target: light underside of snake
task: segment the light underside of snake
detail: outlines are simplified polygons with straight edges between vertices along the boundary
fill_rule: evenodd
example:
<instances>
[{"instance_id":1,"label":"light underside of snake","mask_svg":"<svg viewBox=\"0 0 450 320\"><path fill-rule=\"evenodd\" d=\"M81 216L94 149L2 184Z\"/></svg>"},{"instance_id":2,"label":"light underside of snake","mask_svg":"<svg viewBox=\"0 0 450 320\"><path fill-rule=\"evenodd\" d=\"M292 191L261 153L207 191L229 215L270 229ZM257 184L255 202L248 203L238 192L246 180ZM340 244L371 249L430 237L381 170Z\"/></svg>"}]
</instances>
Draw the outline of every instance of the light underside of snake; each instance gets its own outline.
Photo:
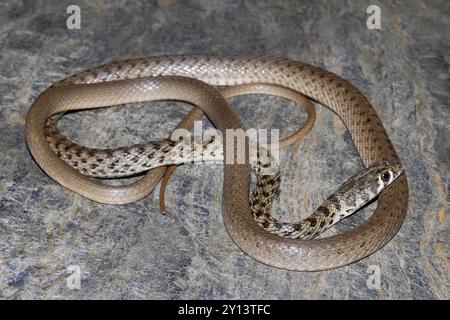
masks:
<instances>
[{"instance_id":1,"label":"light underside of snake","mask_svg":"<svg viewBox=\"0 0 450 320\"><path fill-rule=\"evenodd\" d=\"M284 239L265 230L254 223L248 197L250 170L249 164L224 164L223 221L231 237L242 250L257 260L272 266L293 270L310 271L329 269L349 264L371 254L389 242L401 226L407 210L408 189L404 173L394 181L396 172L400 173L400 162L378 116L368 101L353 85L333 74L300 62L273 58L230 58L199 56L164 56L118 62L92 69L69 78L46 90L35 102L28 113L26 131L28 145L34 157L43 170L62 185L93 200L105 203L126 203L138 200L151 192L164 173L165 168L156 168L149 171L144 178L130 186L110 186L92 180L81 174L59 159L47 142L44 127L47 119L54 114L69 110L95 108L140 101L174 99L188 102L201 107L226 138L225 129L243 128L242 124L230 109L222 96L212 86L227 86L250 83L265 83L277 85L299 92L327 106L341 118L347 127L365 166L377 165L369 169L371 177L379 177L377 186L381 188L392 183L380 193L377 209L365 223L345 233L323 239L307 240ZM328 219L316 224L329 224L331 213L328 207L328 212L322 210L321 215ZM384 181L380 180L388 167L390 176ZM265 176L260 180L262 189L268 186ZM351 185L345 183L337 194L343 196L340 192ZM362 201L367 196L362 196L352 202ZM381 168L381 172L373 173ZM188 77L192 79L171 76Z\"/></svg>"}]
</instances>

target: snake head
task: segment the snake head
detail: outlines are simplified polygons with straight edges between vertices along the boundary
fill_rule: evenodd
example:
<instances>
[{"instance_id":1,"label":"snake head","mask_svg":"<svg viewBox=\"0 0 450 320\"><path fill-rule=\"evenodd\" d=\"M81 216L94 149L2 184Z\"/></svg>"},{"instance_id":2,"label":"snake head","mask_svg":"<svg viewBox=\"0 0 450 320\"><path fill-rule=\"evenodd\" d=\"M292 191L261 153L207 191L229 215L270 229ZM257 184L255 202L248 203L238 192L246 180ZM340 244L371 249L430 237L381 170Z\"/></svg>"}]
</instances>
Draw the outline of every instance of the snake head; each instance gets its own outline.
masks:
<instances>
[{"instance_id":1,"label":"snake head","mask_svg":"<svg viewBox=\"0 0 450 320\"><path fill-rule=\"evenodd\" d=\"M397 161L387 160L377 162L357 173L347 180L334 194L350 207L356 209L367 203L378 195L382 191L386 188L400 176L403 171L401 164ZM335 197L330 197L334 199Z\"/></svg>"}]
</instances>

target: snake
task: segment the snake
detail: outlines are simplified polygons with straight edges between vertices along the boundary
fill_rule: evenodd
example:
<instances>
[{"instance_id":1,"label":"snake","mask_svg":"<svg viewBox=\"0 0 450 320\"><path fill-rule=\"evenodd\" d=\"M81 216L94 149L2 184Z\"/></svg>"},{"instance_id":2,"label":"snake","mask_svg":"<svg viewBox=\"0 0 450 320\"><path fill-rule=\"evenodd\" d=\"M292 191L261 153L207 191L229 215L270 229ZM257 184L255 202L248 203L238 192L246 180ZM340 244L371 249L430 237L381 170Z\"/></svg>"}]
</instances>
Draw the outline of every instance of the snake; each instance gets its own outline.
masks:
<instances>
[{"instance_id":1,"label":"snake","mask_svg":"<svg viewBox=\"0 0 450 320\"><path fill-rule=\"evenodd\" d=\"M203 141L198 145L197 140L203 140L203 137L195 138L191 141L192 145L186 145L186 141L178 146L170 140L155 141L145 144L140 144L112 149L97 149L85 147L74 142L58 131L57 124L62 115L61 113L48 118L44 129L48 143L54 152L65 162L85 175L100 178L115 178L132 176L159 166L169 165L161 183L160 194L160 207L162 214L166 212L164 197L166 187L171 176L178 164L182 164L186 162L195 162L210 161L223 162L222 141ZM287 137L280 139L276 139L276 143L267 143L262 147L267 150L277 150L288 146L300 140L310 131L314 124L316 115L315 109L311 101L301 94L292 90L278 86L261 83L229 86L220 89L221 95L227 99L241 95L256 94L272 94L295 102L303 107L307 114L307 119L302 127ZM202 118L204 114L201 108L195 106L177 126L176 129L189 129L194 122ZM253 198L258 199L262 189L257 187ZM259 221L262 226L263 221Z\"/></svg>"},{"instance_id":2,"label":"snake","mask_svg":"<svg viewBox=\"0 0 450 320\"><path fill-rule=\"evenodd\" d=\"M83 174L91 177L106 178L128 177L161 166L208 161L223 162L223 142L215 139L195 139L172 140L168 139L113 149L97 149L85 147L75 143L58 131L57 122L62 114L58 114L49 118L44 129L48 143L53 151L65 162ZM264 163L260 161L252 164L252 169L256 174L257 182L250 202L253 216L256 222L265 229L284 238L301 239L312 239L333 225L352 214L377 196L380 192L397 178L402 171L401 165L384 161L376 164L359 172L350 178L329 197L310 217L295 223L282 222L271 216L270 211L273 200L279 190L280 178L278 167L272 168L270 175L260 173L264 165L272 165L268 162ZM305 104L304 97L284 88L261 84L249 86L233 86L221 92L224 97L228 98L237 94L246 94L258 92L270 93L274 91L297 102L301 102L307 106L306 110L315 116L315 110L310 102ZM312 126L311 122L314 118L308 117L306 125L290 136L280 141L279 147L283 147L299 140ZM186 125L182 124L177 128L189 126L190 122Z\"/></svg>"},{"instance_id":3,"label":"snake","mask_svg":"<svg viewBox=\"0 0 450 320\"><path fill-rule=\"evenodd\" d=\"M35 160L48 175L62 185L94 201L113 204L129 203L140 199L152 191L156 182L163 176L165 169L160 167L151 170L131 188L127 186L110 186L88 178L61 160L46 141L45 126L49 117L68 110L96 108L142 101L173 99L189 102L200 107L226 139L228 129L244 128L242 122L227 106L226 101L214 87L259 83L267 83L298 92L330 109L343 121L370 177L377 183L378 201L376 210L364 223L348 231L329 237L314 239L293 239L282 237L263 228L255 222L249 198L250 163L224 163L223 202L223 222L229 235L240 249L258 261L274 267L299 271L313 271L326 270L348 265L372 254L389 242L399 230L406 216L408 200L408 187L405 173L401 169L401 162L374 108L363 94L349 82L330 72L302 62L288 59L268 57L219 57L199 55L177 55L133 59L99 66L66 78L44 91L35 101L28 112L25 126L27 144ZM339 189L339 196L365 175L360 173ZM261 187L265 188L274 178L270 175L263 175ZM327 220L334 212L328 208L320 213ZM224 147L223 158L228 154ZM330 209L334 202L331 198Z\"/></svg>"}]
</instances>

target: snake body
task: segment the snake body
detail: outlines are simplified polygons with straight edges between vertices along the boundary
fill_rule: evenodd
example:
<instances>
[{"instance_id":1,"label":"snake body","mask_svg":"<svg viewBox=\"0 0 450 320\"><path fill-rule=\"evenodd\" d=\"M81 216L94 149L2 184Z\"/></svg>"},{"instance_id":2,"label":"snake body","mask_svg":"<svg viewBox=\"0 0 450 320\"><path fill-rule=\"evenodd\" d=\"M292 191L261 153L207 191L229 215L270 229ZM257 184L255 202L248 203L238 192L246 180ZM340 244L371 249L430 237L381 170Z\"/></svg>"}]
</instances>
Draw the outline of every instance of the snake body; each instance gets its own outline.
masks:
<instances>
[{"instance_id":1,"label":"snake body","mask_svg":"<svg viewBox=\"0 0 450 320\"><path fill-rule=\"evenodd\" d=\"M374 198L400 175L402 169L400 165L386 161L381 162L359 172L350 178L307 218L295 223L282 222L271 216L270 211L274 198L279 189L280 177L278 166L268 162L263 163L259 161L252 164L252 170L256 173L257 181L250 203L253 216L258 224L270 232L286 238L297 239L312 239L330 227L353 213ZM168 139L114 149L93 149L78 145L58 131L56 124L59 116L48 118L45 128L45 133L50 147L61 159L84 175L103 178L127 177L161 166L208 161L223 162L223 142L219 140L205 140L197 139L174 141ZM272 165L271 174L262 174L262 165Z\"/></svg>"},{"instance_id":2,"label":"snake body","mask_svg":"<svg viewBox=\"0 0 450 320\"><path fill-rule=\"evenodd\" d=\"M389 184L380 194L377 208L372 216L363 224L342 234L322 239L308 240L285 239L264 230L254 223L248 197L250 164L224 164L223 221L231 237L242 250L257 260L272 266L293 270L312 271L334 268L351 263L371 254L389 242L400 227L406 214L408 191L405 174L401 174L397 179L393 174L400 165L400 161L374 109L363 95L353 85L333 74L315 67L295 61L275 58L230 58L199 56L164 56L125 61L95 68L68 78L46 90L31 107L27 117L26 134L28 145L32 154L43 170L62 185L91 199L106 203L127 203L141 198L151 191L164 172L162 168L153 169L142 179L131 186L109 186L90 180L59 159L46 142L45 123L50 116L67 110L92 108L146 100L175 99L190 102L201 107L216 126L226 135L225 129L243 127L238 118L227 108L226 103L210 85L225 86L262 82L285 87L303 94L327 106L341 118L347 127L364 164L374 170L387 166L392 169ZM327 220L333 212L319 209L320 213ZM265 188L269 184L262 180L261 186ZM204 81L207 85L193 79Z\"/></svg>"},{"instance_id":3,"label":"snake body","mask_svg":"<svg viewBox=\"0 0 450 320\"><path fill-rule=\"evenodd\" d=\"M195 163L207 161L223 162L223 150L222 141L218 139L209 140L204 137L193 137L190 141L182 140L172 132L172 138L113 149L97 149L85 147L74 142L64 135L60 133L57 127L57 123L62 113L48 118L44 129L47 141L52 149L61 159L84 175L100 178L110 178L125 177L137 174L159 166L176 165L190 162ZM268 143L261 148L273 150L285 147L300 140L313 126L315 119L315 109L310 100L297 92L278 86L263 84L244 84L246 85L229 86L220 90L222 96L227 99L236 96L247 94L274 94L291 100L303 106L308 116L304 126L287 137L279 140L277 144ZM179 129L189 129L195 120L199 120L204 114L201 108L195 107L176 128Z\"/></svg>"}]
</instances>

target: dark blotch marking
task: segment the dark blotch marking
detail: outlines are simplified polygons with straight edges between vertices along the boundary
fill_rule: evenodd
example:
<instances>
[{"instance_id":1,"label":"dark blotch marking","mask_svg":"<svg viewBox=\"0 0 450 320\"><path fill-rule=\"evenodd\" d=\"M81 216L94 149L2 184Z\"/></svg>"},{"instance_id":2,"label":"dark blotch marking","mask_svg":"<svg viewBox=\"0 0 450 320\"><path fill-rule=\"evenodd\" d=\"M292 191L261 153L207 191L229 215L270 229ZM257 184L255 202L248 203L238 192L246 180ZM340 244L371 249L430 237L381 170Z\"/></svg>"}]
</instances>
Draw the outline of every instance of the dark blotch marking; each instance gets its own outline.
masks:
<instances>
[{"instance_id":1,"label":"dark blotch marking","mask_svg":"<svg viewBox=\"0 0 450 320\"><path fill-rule=\"evenodd\" d=\"M158 150L162 147L161 146L160 143L156 142L155 142L152 144L155 149Z\"/></svg>"},{"instance_id":2,"label":"dark blotch marking","mask_svg":"<svg viewBox=\"0 0 450 320\"><path fill-rule=\"evenodd\" d=\"M257 217L259 217L264 213L260 210L256 210L254 213L254 215Z\"/></svg>"},{"instance_id":3,"label":"dark blotch marking","mask_svg":"<svg viewBox=\"0 0 450 320\"><path fill-rule=\"evenodd\" d=\"M334 202L335 207L337 211L340 211L341 210L341 206L339 202L340 201L335 201L337 202Z\"/></svg>"},{"instance_id":4,"label":"dark blotch marking","mask_svg":"<svg viewBox=\"0 0 450 320\"><path fill-rule=\"evenodd\" d=\"M272 165L269 163L265 163L265 165L264 163L262 167L264 168L268 168Z\"/></svg>"},{"instance_id":5,"label":"dark blotch marking","mask_svg":"<svg viewBox=\"0 0 450 320\"><path fill-rule=\"evenodd\" d=\"M318 211L322 212L325 217L329 217L328 216L330 213L329 209L327 208L329 207L324 206L320 206L318 209Z\"/></svg>"},{"instance_id":6,"label":"dark blotch marking","mask_svg":"<svg viewBox=\"0 0 450 320\"><path fill-rule=\"evenodd\" d=\"M138 152L141 154L143 154L145 151L145 147L143 146L139 146L138 148Z\"/></svg>"}]
</instances>

